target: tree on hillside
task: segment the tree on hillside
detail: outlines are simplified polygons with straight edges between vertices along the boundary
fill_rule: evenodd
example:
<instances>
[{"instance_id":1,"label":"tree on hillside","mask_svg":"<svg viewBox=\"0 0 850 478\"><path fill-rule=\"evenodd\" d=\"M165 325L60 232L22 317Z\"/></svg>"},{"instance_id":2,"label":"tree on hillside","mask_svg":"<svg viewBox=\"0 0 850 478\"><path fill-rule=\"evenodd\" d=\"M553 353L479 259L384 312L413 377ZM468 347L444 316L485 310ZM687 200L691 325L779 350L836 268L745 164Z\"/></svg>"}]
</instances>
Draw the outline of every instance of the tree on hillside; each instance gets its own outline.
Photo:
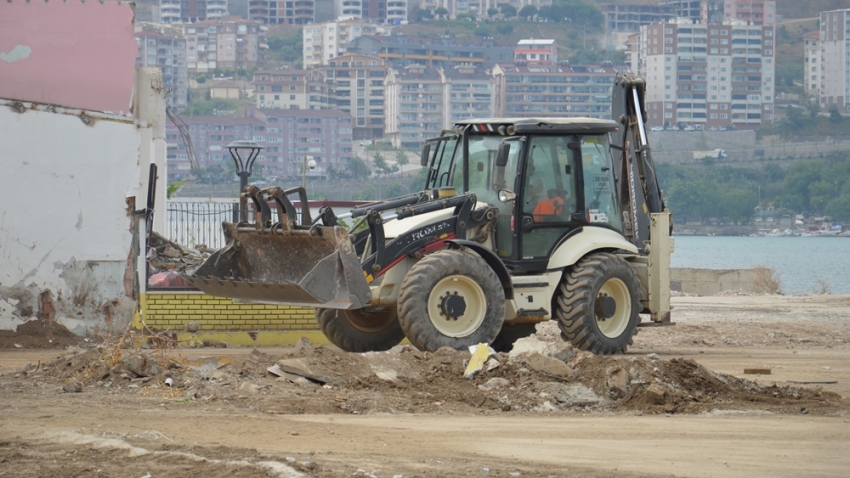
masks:
<instances>
[{"instance_id":1,"label":"tree on hillside","mask_svg":"<svg viewBox=\"0 0 850 478\"><path fill-rule=\"evenodd\" d=\"M506 18L510 18L516 16L517 14L517 9L511 5L509 4L505 4L500 7L502 15Z\"/></svg>"},{"instance_id":2,"label":"tree on hillside","mask_svg":"<svg viewBox=\"0 0 850 478\"><path fill-rule=\"evenodd\" d=\"M491 7L487 9L487 12L488 16L492 18L492 17L496 16L499 12L499 10L498 9L494 7Z\"/></svg>"},{"instance_id":3,"label":"tree on hillside","mask_svg":"<svg viewBox=\"0 0 850 478\"><path fill-rule=\"evenodd\" d=\"M536 6L530 5L526 5L519 11L518 16L527 20L531 20L535 16L536 16L539 12Z\"/></svg>"},{"instance_id":4,"label":"tree on hillside","mask_svg":"<svg viewBox=\"0 0 850 478\"><path fill-rule=\"evenodd\" d=\"M396 151L396 164L401 168L402 172L402 176L404 176L403 169L404 171L404 166L408 165L409 163L409 159L407 155L403 152L402 151L398 151L397 153Z\"/></svg>"},{"instance_id":5,"label":"tree on hillside","mask_svg":"<svg viewBox=\"0 0 850 478\"><path fill-rule=\"evenodd\" d=\"M435 9L435 14L438 18L441 17L445 20L448 16L449 12L446 8L443 7L439 7Z\"/></svg>"},{"instance_id":6,"label":"tree on hillside","mask_svg":"<svg viewBox=\"0 0 850 478\"><path fill-rule=\"evenodd\" d=\"M373 157L373 161L374 167L378 170L379 174L386 175L390 170L390 169L384 157L377 151Z\"/></svg>"},{"instance_id":7,"label":"tree on hillside","mask_svg":"<svg viewBox=\"0 0 850 478\"><path fill-rule=\"evenodd\" d=\"M831 123L839 124L843 122L844 118L840 113L838 109L837 105L831 105L829 109L829 119Z\"/></svg>"},{"instance_id":8,"label":"tree on hillside","mask_svg":"<svg viewBox=\"0 0 850 478\"><path fill-rule=\"evenodd\" d=\"M347 168L350 174L356 179L363 179L368 178L371 174L371 172L366 164L363 160L358 157L353 157L350 161Z\"/></svg>"}]
</instances>

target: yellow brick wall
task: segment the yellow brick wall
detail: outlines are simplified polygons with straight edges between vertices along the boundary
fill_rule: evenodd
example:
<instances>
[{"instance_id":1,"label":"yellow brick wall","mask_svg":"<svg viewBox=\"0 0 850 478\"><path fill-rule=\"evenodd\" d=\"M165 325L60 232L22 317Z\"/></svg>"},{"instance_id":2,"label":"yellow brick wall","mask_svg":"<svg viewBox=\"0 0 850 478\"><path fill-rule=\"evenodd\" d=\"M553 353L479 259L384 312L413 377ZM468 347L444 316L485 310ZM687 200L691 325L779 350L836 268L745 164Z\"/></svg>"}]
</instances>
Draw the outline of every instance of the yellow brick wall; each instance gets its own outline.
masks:
<instances>
[{"instance_id":1,"label":"yellow brick wall","mask_svg":"<svg viewBox=\"0 0 850 478\"><path fill-rule=\"evenodd\" d=\"M236 303L229 299L194 293L148 293L142 295L140 303L140 318L148 328L157 331L167 330L182 331L188 322L196 321L200 326L200 330L206 332L215 331L228 332L251 331L261 330L266 331L318 331L313 308L292 306Z\"/></svg>"}]
</instances>

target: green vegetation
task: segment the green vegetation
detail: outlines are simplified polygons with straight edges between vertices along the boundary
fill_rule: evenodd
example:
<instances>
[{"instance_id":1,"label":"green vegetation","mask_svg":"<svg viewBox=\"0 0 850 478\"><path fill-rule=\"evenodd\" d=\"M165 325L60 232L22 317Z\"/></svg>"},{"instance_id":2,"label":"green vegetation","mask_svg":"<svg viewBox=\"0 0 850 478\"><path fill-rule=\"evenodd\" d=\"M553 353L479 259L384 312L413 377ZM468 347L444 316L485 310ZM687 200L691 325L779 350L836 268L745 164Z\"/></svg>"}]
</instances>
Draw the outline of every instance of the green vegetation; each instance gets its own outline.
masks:
<instances>
[{"instance_id":1,"label":"green vegetation","mask_svg":"<svg viewBox=\"0 0 850 478\"><path fill-rule=\"evenodd\" d=\"M658 165L659 180L666 195L668 204L677 219L691 220L724 219L738 223L747 223L752 220L760 197L762 208L772 204L779 214L803 213L807 214L828 215L838 221L850 221L850 156L837 154L823 160L801 161L795 163L785 171L773 163L760 170L754 169L725 167L691 168L682 166Z\"/></svg>"},{"instance_id":2,"label":"green vegetation","mask_svg":"<svg viewBox=\"0 0 850 478\"><path fill-rule=\"evenodd\" d=\"M296 30L289 31L285 30L276 30L268 34L268 44L269 48L268 57L271 63L285 63L302 64L303 38L300 27Z\"/></svg>"},{"instance_id":3,"label":"green vegetation","mask_svg":"<svg viewBox=\"0 0 850 478\"><path fill-rule=\"evenodd\" d=\"M842 138L846 136L847 132L845 121L834 104L828 111L830 116L820 116L820 106L816 103L809 103L805 108L790 106L786 108L786 117L781 121L763 126L756 130L757 137L762 138L767 136L776 135L785 141L804 140L822 140L829 137L834 138Z\"/></svg>"},{"instance_id":4,"label":"green vegetation","mask_svg":"<svg viewBox=\"0 0 850 478\"><path fill-rule=\"evenodd\" d=\"M190 94L187 108L183 114L189 116L206 116L213 115L236 116L241 115L247 104L243 101L234 99L214 98L205 98L199 99L194 95Z\"/></svg>"}]
</instances>

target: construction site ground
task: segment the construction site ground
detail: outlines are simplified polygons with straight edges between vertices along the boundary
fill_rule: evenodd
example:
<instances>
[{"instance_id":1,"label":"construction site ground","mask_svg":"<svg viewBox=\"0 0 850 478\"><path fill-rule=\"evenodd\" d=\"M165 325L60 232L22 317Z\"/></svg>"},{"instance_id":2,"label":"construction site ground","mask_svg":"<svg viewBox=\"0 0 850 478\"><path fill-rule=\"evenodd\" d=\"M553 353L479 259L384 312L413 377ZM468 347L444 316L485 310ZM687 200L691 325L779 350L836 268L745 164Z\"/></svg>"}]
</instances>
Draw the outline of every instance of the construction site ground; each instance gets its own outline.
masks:
<instances>
[{"instance_id":1,"label":"construction site ground","mask_svg":"<svg viewBox=\"0 0 850 478\"><path fill-rule=\"evenodd\" d=\"M673 327L642 327L627 355L599 358L563 345L553 322L542 325L511 354L495 354L472 379L463 377L470 353L444 349L426 354L406 345L382 353L348 354L330 346L305 343L283 348L246 349L224 348L172 349L167 341L158 340L146 349L129 340L79 341L56 327L34 326L0 334L0 476L196 477L253 476L497 477L762 476L848 476L850 457L850 295L674 297Z\"/></svg>"}]
</instances>

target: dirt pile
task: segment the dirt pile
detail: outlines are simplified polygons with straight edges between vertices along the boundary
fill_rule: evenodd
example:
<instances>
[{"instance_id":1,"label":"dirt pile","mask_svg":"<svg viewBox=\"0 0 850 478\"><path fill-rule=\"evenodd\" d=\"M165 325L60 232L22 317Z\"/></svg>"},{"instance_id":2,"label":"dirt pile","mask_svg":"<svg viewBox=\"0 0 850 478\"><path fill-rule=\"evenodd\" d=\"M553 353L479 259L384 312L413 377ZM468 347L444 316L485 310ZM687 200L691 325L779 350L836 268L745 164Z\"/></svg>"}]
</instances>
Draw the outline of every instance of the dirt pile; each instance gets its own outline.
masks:
<instances>
[{"instance_id":1,"label":"dirt pile","mask_svg":"<svg viewBox=\"0 0 850 478\"><path fill-rule=\"evenodd\" d=\"M408 346L399 346L387 352L358 354L347 353L331 346L311 346L306 339L274 356L257 351L243 360L219 356L196 361L182 360L179 351L147 351L110 346L86 350L74 349L40 369L23 370L23 375L51 381L68 392L124 394L189 403L221 402L266 413L292 414L311 413L434 413L438 414L508 412L621 411L641 413L700 413L715 410L762 410L785 413L831 414L848 406L839 395L817 389L773 386L763 387L754 382L712 372L689 359L662 360L655 355L604 357L576 351L562 342L548 342L532 337L520 340L512 354L492 353L486 365L471 379L462 378L471 354L446 348L430 354Z\"/></svg>"},{"instance_id":2,"label":"dirt pile","mask_svg":"<svg viewBox=\"0 0 850 478\"><path fill-rule=\"evenodd\" d=\"M39 320L32 320L17 326L15 331L7 330L0 330L0 348L38 348L42 349L65 348L85 342L85 339L74 334L63 325L54 323L48 324Z\"/></svg>"}]
</instances>

